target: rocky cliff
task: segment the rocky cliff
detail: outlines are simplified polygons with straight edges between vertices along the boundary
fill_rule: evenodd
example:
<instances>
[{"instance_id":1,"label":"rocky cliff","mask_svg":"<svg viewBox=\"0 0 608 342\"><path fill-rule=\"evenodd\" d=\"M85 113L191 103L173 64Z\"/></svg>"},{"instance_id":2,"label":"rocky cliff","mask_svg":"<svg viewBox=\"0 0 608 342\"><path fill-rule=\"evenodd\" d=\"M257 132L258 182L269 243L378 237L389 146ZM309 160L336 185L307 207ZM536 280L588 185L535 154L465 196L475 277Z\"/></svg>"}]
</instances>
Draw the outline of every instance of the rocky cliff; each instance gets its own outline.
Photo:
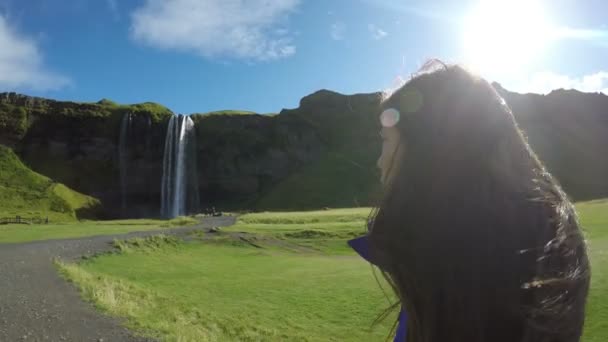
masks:
<instances>
[{"instance_id":1,"label":"rocky cliff","mask_svg":"<svg viewBox=\"0 0 608 342\"><path fill-rule=\"evenodd\" d=\"M577 201L604 197L608 197L608 155L606 151L608 147L608 96L600 93L585 93L574 90L556 90L546 95L530 94L520 94L507 91L498 84L493 84L512 109L517 121L526 134L530 144L549 170L560 182L568 194Z\"/></svg>"},{"instance_id":2,"label":"rocky cliff","mask_svg":"<svg viewBox=\"0 0 608 342\"><path fill-rule=\"evenodd\" d=\"M196 124L199 180L202 206L251 206L260 194L299 168L317 159L325 148L314 128L305 122L283 117L250 114L246 115L196 115L194 119Z\"/></svg>"},{"instance_id":3,"label":"rocky cliff","mask_svg":"<svg viewBox=\"0 0 608 342\"><path fill-rule=\"evenodd\" d=\"M380 148L377 117L380 94L342 95L325 89L302 98L298 108L282 110L278 115L261 115L249 112L230 111L192 115L196 130L200 207L215 206L220 208L289 209L368 205L377 183L375 161ZM62 102L9 93L0 94L0 144L11 146L30 168L87 195L100 199L106 210L106 216L158 216L164 139L168 120L173 113L166 108L156 104L119 105L107 100L96 103ZM497 88L512 108L518 122L529 138L530 144L575 200L608 197L608 161L604 149L608 144L608 96L560 90L547 95L521 94L509 92L496 84ZM128 211L120 210L121 190L119 156L121 121L127 113L132 113L132 122L126 132L127 162L126 184Z\"/></svg>"},{"instance_id":4,"label":"rocky cliff","mask_svg":"<svg viewBox=\"0 0 608 342\"><path fill-rule=\"evenodd\" d=\"M151 103L124 106L105 100L94 103L82 103L66 102L30 97L13 93L2 93L0 97L0 143L13 147L23 161L33 170L82 193L98 198L103 204L106 216L115 217L123 215L119 210L120 196L118 157L117 151L121 119L127 113L133 113L134 121L129 136L130 175L128 187L131 206L129 216L151 215L156 212L151 208L158 205L159 197L160 162L167 120L172 115L171 111L159 105Z\"/></svg>"},{"instance_id":5,"label":"rocky cliff","mask_svg":"<svg viewBox=\"0 0 608 342\"><path fill-rule=\"evenodd\" d=\"M312 195L324 194L328 188L320 189L312 184L289 188L289 197L272 199L277 186L294 177L304 179L301 174L302 170L320 163L329 155L338 151L350 151L359 150L366 157L376 153L379 149L377 134L378 127L376 115L380 98L379 94L360 94L348 96L325 90L321 90L302 99L298 108L282 110L278 115L194 115L197 131L201 199L208 205L218 204L245 208L268 209L306 208L323 206L324 202L315 202L306 200ZM350 177L342 175L342 189L358 185L347 181ZM328 201L331 206L346 206L354 204L349 201ZM335 176L329 169L321 178L334 180ZM373 166L366 160L364 168L373 171ZM365 182L376 180L367 173ZM353 165L347 161L343 161L344 165ZM368 203L367 196L362 201Z\"/></svg>"},{"instance_id":6,"label":"rocky cliff","mask_svg":"<svg viewBox=\"0 0 608 342\"><path fill-rule=\"evenodd\" d=\"M158 215L162 172L163 148L168 119L173 113L161 106L150 103L124 106L105 100L94 103L80 103L56 101L10 93L0 94L0 143L13 147L25 163L32 169L72 188L101 200L107 217ZM375 108L379 99L368 95L347 96L324 90L303 98L299 109L283 110L279 115L261 115L249 112L228 111L191 115L196 125L200 207L214 206L222 208L254 208L262 196L271 191L274 186L308 165L313 164L331 150L345 146L370 145L364 142L369 135L368 125L375 125ZM133 120L126 131L127 161L126 173L127 211L121 210L120 158L119 154L121 121L130 112Z\"/></svg>"}]
</instances>

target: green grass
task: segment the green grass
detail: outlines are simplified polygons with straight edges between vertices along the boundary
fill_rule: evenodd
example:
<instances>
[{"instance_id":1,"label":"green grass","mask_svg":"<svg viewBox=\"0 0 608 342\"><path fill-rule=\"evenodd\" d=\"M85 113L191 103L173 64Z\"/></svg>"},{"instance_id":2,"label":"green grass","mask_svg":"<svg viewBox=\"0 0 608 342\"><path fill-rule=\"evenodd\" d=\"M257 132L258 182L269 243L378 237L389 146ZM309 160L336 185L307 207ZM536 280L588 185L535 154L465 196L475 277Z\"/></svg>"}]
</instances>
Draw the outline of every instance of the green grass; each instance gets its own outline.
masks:
<instances>
[{"instance_id":1,"label":"green grass","mask_svg":"<svg viewBox=\"0 0 608 342\"><path fill-rule=\"evenodd\" d=\"M48 217L52 221L73 221L81 214L95 212L99 205L99 201L89 196L84 195L33 171L23 164L19 158L10 148L0 145L0 217L14 217L18 215L26 218L37 217Z\"/></svg>"},{"instance_id":2,"label":"green grass","mask_svg":"<svg viewBox=\"0 0 608 342\"><path fill-rule=\"evenodd\" d=\"M601 342L606 341L608 334L608 200L600 200L577 204L577 208L582 226L584 227L589 244L592 272L591 290L587 304L587 318L584 342Z\"/></svg>"},{"instance_id":3,"label":"green grass","mask_svg":"<svg viewBox=\"0 0 608 342\"><path fill-rule=\"evenodd\" d=\"M91 236L121 234L136 231L140 231L153 230L171 227L193 225L199 221L186 217L181 217L167 221L147 219L120 220L110 221L92 221L70 222L59 224L52 224L30 225L16 224L0 225L0 243L20 243L41 240L45 240L75 238Z\"/></svg>"},{"instance_id":4,"label":"green grass","mask_svg":"<svg viewBox=\"0 0 608 342\"><path fill-rule=\"evenodd\" d=\"M342 232L362 232L369 209L346 209L303 213L264 213L243 215L236 226L221 229L223 236L245 231L249 234L255 233L255 242L266 248L256 248L239 240L218 238L207 241L212 234L207 234L203 242L177 243L170 240L163 245L163 238L142 239L118 243L123 254L103 256L78 265L61 265L62 272L81 286L84 297L96 303L97 307L110 314L127 317L129 326L140 332L169 341L216 341L231 340L254 341L296 341L343 340L346 335L353 341L384 340L390 329L390 322L385 322L372 329L373 320L389 305L371 272L370 266L351 253L344 255L345 237ZM326 250L310 249L306 241L314 241L317 247L324 245ZM305 233L312 229L328 233L311 237ZM294 245L304 248L296 252L288 247ZM281 229L272 232L272 227ZM284 234L296 234L291 237Z\"/></svg>"},{"instance_id":5,"label":"green grass","mask_svg":"<svg viewBox=\"0 0 608 342\"><path fill-rule=\"evenodd\" d=\"M311 211L289 212L265 212L249 214L239 217L238 223L255 224L297 224L320 223L354 222L359 223L364 222L369 216L371 208L350 208L346 209L338 209Z\"/></svg>"},{"instance_id":6,"label":"green grass","mask_svg":"<svg viewBox=\"0 0 608 342\"><path fill-rule=\"evenodd\" d=\"M384 326L370 331L370 324L387 304L370 273L370 267L356 257L334 257L263 251L252 248L216 245L181 244L176 247L170 246L155 252L133 252L117 256L106 256L81 266L69 265L62 270L83 288L84 296L95 301L100 309L112 314L129 317L129 326L167 341L298 341L343 340L346 335L353 341L380 340L386 336L388 327Z\"/></svg>"},{"instance_id":7,"label":"green grass","mask_svg":"<svg viewBox=\"0 0 608 342\"><path fill-rule=\"evenodd\" d=\"M352 208L348 209L339 209L299 212L269 212L249 214L241 216L236 225L225 228L221 231L236 233L242 232L255 234L266 239L273 239L282 242L331 255L338 254L351 254L350 248L346 244L346 240L362 235L366 229L365 223L369 215L371 208Z\"/></svg>"},{"instance_id":8,"label":"green grass","mask_svg":"<svg viewBox=\"0 0 608 342\"><path fill-rule=\"evenodd\" d=\"M101 256L78 264L60 264L61 273L79 285L84 297L106 313L127 318L128 326L140 333L167 341L215 341L230 340L253 341L382 341L387 337L394 315L371 329L371 322L389 305L373 276L369 266L346 247L345 240L362 232L370 208L359 208L305 212L279 213L259 213L243 215L235 226L222 228L219 234L206 234L196 241L180 242L162 236L116 243L122 253ZM584 342L601 342L608 334L608 200L577 204L581 220L589 239L593 275Z\"/></svg>"}]
</instances>

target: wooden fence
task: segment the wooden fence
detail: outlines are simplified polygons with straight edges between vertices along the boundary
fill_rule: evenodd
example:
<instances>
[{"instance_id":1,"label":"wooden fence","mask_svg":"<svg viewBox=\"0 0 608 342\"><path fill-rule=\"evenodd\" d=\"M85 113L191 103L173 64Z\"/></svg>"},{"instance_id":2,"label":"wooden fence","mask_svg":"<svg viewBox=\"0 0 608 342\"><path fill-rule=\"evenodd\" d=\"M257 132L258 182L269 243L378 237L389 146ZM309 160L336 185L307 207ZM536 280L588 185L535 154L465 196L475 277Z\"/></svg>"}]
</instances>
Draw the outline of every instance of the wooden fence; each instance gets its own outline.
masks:
<instances>
[{"instance_id":1,"label":"wooden fence","mask_svg":"<svg viewBox=\"0 0 608 342\"><path fill-rule=\"evenodd\" d=\"M13 217L0 217L0 224L47 224L49 223L48 216L47 218L35 217L29 217L15 216Z\"/></svg>"}]
</instances>

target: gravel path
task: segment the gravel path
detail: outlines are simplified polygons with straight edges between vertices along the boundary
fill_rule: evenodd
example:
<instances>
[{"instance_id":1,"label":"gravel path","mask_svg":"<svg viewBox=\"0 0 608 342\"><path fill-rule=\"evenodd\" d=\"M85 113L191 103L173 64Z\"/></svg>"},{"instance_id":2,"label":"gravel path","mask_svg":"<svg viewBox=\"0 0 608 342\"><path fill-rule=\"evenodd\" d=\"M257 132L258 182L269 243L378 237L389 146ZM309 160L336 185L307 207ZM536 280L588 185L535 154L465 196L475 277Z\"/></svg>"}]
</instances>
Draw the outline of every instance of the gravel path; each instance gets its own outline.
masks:
<instances>
[{"instance_id":1,"label":"gravel path","mask_svg":"<svg viewBox=\"0 0 608 342\"><path fill-rule=\"evenodd\" d=\"M22 244L0 244L0 342L25 341L68 341L83 342L88 341L101 342L140 341L151 341L145 338L136 337L120 324L120 320L100 314L89 304L82 301L76 288L61 278L52 262L53 258L58 257L69 260L75 260L84 255L90 255L112 249L111 243L115 238L124 239L146 236L161 233L182 236L196 229L207 229L214 226L227 226L234 223L235 218L231 217L205 218L200 225L189 227L132 233L119 235L101 236L76 239L41 241Z\"/></svg>"}]
</instances>

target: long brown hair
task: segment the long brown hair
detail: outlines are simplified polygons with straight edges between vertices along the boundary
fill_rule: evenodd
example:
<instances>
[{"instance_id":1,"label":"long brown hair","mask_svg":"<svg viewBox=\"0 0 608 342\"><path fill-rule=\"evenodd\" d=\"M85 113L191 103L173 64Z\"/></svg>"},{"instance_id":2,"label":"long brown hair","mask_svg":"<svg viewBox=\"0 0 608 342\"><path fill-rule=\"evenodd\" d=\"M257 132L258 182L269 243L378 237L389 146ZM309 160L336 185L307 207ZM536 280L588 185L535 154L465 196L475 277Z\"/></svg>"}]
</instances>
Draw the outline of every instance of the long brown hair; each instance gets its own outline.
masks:
<instances>
[{"instance_id":1,"label":"long brown hair","mask_svg":"<svg viewBox=\"0 0 608 342\"><path fill-rule=\"evenodd\" d=\"M408 315L407 342L484 341L568 342L579 341L583 328L585 303L588 291L590 273L585 244L573 205L530 148L518 127L508 106L488 82L471 74L461 66L433 63L433 71L418 74L383 102L383 109L394 108L401 114L397 125L403 141L389 180L369 232L371 253L378 262Z\"/></svg>"}]
</instances>

